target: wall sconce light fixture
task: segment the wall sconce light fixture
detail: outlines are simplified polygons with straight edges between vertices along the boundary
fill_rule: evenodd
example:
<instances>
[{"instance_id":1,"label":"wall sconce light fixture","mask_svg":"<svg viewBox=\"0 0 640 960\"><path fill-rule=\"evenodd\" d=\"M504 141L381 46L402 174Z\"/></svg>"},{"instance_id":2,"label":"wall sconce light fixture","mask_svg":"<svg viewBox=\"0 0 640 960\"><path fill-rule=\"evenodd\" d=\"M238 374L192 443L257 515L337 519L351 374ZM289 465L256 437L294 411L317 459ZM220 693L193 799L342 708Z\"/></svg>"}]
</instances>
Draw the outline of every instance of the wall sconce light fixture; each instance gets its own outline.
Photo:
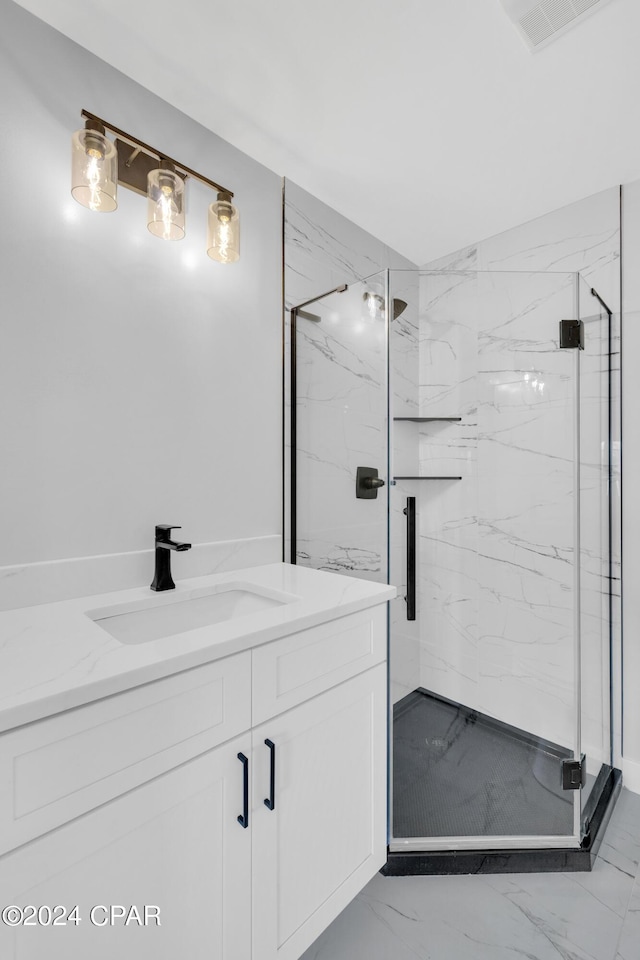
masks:
<instances>
[{"instance_id":1,"label":"wall sconce light fixture","mask_svg":"<svg viewBox=\"0 0 640 960\"><path fill-rule=\"evenodd\" d=\"M105 128L99 121L87 120L84 129L76 131L72 138L72 195L79 203L96 212L111 212L117 208L117 154L114 145L106 136Z\"/></svg>"},{"instance_id":2,"label":"wall sconce light fixture","mask_svg":"<svg viewBox=\"0 0 640 960\"><path fill-rule=\"evenodd\" d=\"M210 205L208 215L208 226L207 253L211 258L223 263L236 262L239 258L239 220L238 211L231 201L231 196L228 192L222 191L217 194L217 201Z\"/></svg>"},{"instance_id":3,"label":"wall sconce light fixture","mask_svg":"<svg viewBox=\"0 0 640 960\"><path fill-rule=\"evenodd\" d=\"M148 229L155 236L168 240L181 240L185 234L184 182L177 174L174 163L161 159L158 169L149 171L147 192L148 200Z\"/></svg>"},{"instance_id":4,"label":"wall sconce light fixture","mask_svg":"<svg viewBox=\"0 0 640 960\"><path fill-rule=\"evenodd\" d=\"M153 235L165 240L181 240L185 235L185 180L190 176L216 191L218 200L210 205L208 215L207 255L220 263L231 263L239 260L239 215L232 202L233 192L160 152L153 147L82 109L85 128L74 132L72 139L72 196L85 207L97 212L111 212L117 208L117 184L147 197L147 227ZM113 142L105 135L107 130L116 136Z\"/></svg>"}]
</instances>

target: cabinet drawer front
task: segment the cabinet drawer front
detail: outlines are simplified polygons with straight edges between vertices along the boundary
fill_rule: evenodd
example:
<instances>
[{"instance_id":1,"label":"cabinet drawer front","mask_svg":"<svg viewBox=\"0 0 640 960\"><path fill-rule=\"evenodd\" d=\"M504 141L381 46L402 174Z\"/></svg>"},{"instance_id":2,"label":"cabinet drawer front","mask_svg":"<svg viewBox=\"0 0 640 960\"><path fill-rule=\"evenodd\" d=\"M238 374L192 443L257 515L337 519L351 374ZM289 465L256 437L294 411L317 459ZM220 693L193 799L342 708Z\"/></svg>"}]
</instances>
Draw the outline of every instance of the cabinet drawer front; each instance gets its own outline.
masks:
<instances>
[{"instance_id":1,"label":"cabinet drawer front","mask_svg":"<svg viewBox=\"0 0 640 960\"><path fill-rule=\"evenodd\" d=\"M253 650L253 724L260 723L352 677L385 660L387 653L386 631L387 627L386 603L309 629L257 648Z\"/></svg>"},{"instance_id":2,"label":"cabinet drawer front","mask_svg":"<svg viewBox=\"0 0 640 960\"><path fill-rule=\"evenodd\" d=\"M0 852L8 851L76 817L250 728L250 652L207 664L0 735Z\"/></svg>"}]
</instances>

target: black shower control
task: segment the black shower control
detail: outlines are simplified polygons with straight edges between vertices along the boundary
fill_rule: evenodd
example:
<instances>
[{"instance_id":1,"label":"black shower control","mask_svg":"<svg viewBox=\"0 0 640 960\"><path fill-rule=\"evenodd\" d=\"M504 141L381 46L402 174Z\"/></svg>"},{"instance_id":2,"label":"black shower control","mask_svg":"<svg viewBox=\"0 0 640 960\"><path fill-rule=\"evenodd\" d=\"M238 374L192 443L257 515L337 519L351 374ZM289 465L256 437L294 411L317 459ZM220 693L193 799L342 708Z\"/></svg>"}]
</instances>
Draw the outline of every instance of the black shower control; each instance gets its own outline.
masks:
<instances>
[{"instance_id":1,"label":"black shower control","mask_svg":"<svg viewBox=\"0 0 640 960\"><path fill-rule=\"evenodd\" d=\"M378 477L378 468L364 467L357 467L356 486L356 497L359 499L376 499L379 488L384 486L384 480Z\"/></svg>"}]
</instances>

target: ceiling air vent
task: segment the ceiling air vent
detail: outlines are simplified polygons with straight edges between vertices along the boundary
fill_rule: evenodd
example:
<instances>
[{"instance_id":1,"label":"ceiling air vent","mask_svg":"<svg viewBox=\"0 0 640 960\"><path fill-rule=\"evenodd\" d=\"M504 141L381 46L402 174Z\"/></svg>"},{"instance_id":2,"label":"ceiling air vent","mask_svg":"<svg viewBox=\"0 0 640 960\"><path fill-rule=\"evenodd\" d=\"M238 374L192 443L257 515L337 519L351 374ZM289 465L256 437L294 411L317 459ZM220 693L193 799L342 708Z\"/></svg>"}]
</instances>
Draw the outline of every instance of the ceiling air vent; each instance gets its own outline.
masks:
<instances>
[{"instance_id":1,"label":"ceiling air vent","mask_svg":"<svg viewBox=\"0 0 640 960\"><path fill-rule=\"evenodd\" d=\"M501 0L502 4L530 51L538 50L566 32L590 14L604 7L611 0Z\"/></svg>"}]
</instances>

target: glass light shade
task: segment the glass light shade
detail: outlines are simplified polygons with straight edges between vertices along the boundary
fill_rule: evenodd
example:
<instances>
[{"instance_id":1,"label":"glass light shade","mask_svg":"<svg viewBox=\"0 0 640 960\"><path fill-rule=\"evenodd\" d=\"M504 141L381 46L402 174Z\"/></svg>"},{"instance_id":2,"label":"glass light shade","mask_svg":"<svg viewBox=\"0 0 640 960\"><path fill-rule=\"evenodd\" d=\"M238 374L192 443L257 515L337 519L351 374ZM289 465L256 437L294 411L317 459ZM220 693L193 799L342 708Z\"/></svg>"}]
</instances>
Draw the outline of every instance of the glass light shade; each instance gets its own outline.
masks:
<instances>
[{"instance_id":1,"label":"glass light shade","mask_svg":"<svg viewBox=\"0 0 640 960\"><path fill-rule=\"evenodd\" d=\"M185 206L184 181L175 171L162 166L160 169L150 171L148 175L148 229L153 235L166 240L181 240L185 235Z\"/></svg>"},{"instance_id":2,"label":"glass light shade","mask_svg":"<svg viewBox=\"0 0 640 960\"><path fill-rule=\"evenodd\" d=\"M218 200L210 205L208 215L207 253L210 258L222 263L230 263L238 261L240 254L239 248L240 234L239 215L228 194L218 193Z\"/></svg>"},{"instance_id":3,"label":"glass light shade","mask_svg":"<svg viewBox=\"0 0 640 960\"><path fill-rule=\"evenodd\" d=\"M84 206L96 212L111 212L117 209L117 152L113 143L102 133L94 129L80 129L72 135L72 185L71 192L74 199Z\"/></svg>"}]
</instances>

